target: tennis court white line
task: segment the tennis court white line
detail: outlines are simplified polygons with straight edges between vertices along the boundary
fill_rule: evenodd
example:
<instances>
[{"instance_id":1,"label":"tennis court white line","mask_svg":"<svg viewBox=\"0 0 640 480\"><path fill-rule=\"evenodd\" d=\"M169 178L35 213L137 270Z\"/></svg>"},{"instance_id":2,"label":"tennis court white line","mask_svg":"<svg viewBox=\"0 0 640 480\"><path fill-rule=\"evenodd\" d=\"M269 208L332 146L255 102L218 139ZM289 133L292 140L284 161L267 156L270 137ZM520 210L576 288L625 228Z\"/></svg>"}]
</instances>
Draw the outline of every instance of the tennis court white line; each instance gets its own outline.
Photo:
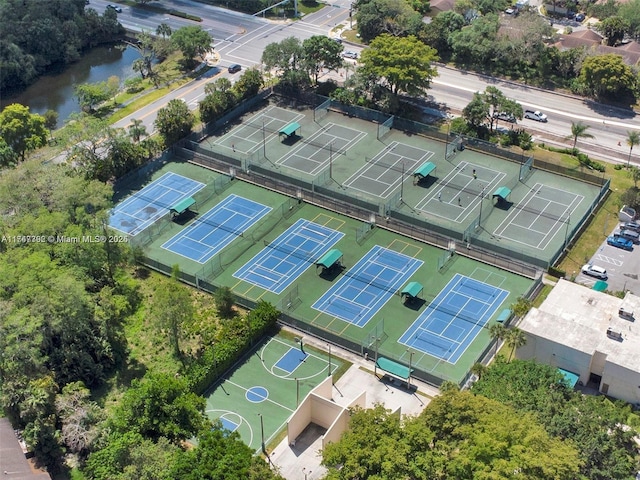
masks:
<instances>
[{"instance_id":1,"label":"tennis court white line","mask_svg":"<svg viewBox=\"0 0 640 480\"><path fill-rule=\"evenodd\" d=\"M555 236L563 229L557 225L566 225L560 220L566 213L568 219L576 209L585 197L568 191L547 186L538 182L532 188L522 201L516 205L514 209L494 230L493 235L505 239L540 250L546 249ZM527 234L536 233L540 234L545 233L538 231L531 227L535 221L527 227L517 224L516 220L529 204L535 200L541 200L547 202L543 210L538 213L536 219L543 217L544 210L552 204L566 207L560 217L554 221L553 225L548 228L545 235L535 244L520 240L512 235L505 235L505 231L512 229L516 232L522 230L526 233L519 238L527 238ZM574 197L568 205L540 195L541 190L543 187L548 190L561 192L564 194L570 194Z\"/></svg>"},{"instance_id":2,"label":"tennis court white line","mask_svg":"<svg viewBox=\"0 0 640 480\"><path fill-rule=\"evenodd\" d=\"M290 377L274 375L271 371L267 369L264 363L264 358L262 352L268 347L271 342L276 342L288 347L293 348L291 345L277 338L273 337L262 347L260 357L262 361L263 368L269 373L277 378L284 380L291 380ZM318 375L322 374L327 368L323 366L324 367L315 374L311 376L305 377L295 377L299 380L307 380L313 378ZM328 360L321 357L311 352L305 352L309 358L312 358L320 361L321 362L327 362ZM337 365L333 365L331 366L337 368Z\"/></svg>"}]
</instances>

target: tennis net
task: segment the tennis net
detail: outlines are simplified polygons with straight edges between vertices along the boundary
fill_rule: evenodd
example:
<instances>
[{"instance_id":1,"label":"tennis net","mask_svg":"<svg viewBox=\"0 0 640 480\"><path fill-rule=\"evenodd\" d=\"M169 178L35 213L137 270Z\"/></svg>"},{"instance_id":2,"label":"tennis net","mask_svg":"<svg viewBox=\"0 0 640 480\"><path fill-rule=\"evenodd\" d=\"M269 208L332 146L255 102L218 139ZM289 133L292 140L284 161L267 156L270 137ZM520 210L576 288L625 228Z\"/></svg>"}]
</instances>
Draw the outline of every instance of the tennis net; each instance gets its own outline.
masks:
<instances>
[{"instance_id":1,"label":"tennis net","mask_svg":"<svg viewBox=\"0 0 640 480\"><path fill-rule=\"evenodd\" d=\"M450 317L458 318L472 325L479 325L484 326L480 324L483 314L480 315L480 318L475 318L461 310L454 310L446 307L441 304L428 303L426 308L435 312L441 312Z\"/></svg>"},{"instance_id":2,"label":"tennis net","mask_svg":"<svg viewBox=\"0 0 640 480\"><path fill-rule=\"evenodd\" d=\"M297 258L309 263L314 263L319 257L316 253L312 252L308 252L303 250L299 248L291 247L283 243L279 243L271 242L264 240L265 247L278 251Z\"/></svg>"},{"instance_id":3,"label":"tennis net","mask_svg":"<svg viewBox=\"0 0 640 480\"><path fill-rule=\"evenodd\" d=\"M378 166L386 170L394 171L402 175L403 173L408 176L413 175L413 169L419 162L409 157L403 157L410 161L404 162L406 163L401 162L394 164L383 162L381 156L374 157L372 158L365 156L365 162L373 165Z\"/></svg>"},{"instance_id":4,"label":"tennis net","mask_svg":"<svg viewBox=\"0 0 640 480\"><path fill-rule=\"evenodd\" d=\"M227 232L239 237L244 237L244 230L237 229L223 223L216 222L210 219L204 218L196 218L193 224L193 226L201 225L202 224L210 226L214 230L219 229Z\"/></svg>"},{"instance_id":5,"label":"tennis net","mask_svg":"<svg viewBox=\"0 0 640 480\"><path fill-rule=\"evenodd\" d=\"M395 295L400 295L400 290L396 288L392 285L382 283L378 280L378 276L367 275L361 272L357 272L346 271L344 276L353 280L358 281L365 284L373 286L381 290L386 291Z\"/></svg>"},{"instance_id":6,"label":"tennis net","mask_svg":"<svg viewBox=\"0 0 640 480\"><path fill-rule=\"evenodd\" d=\"M498 294L498 290L494 287L490 286L485 287L482 282L465 280L463 279L460 284L467 289L477 291L491 297L494 297Z\"/></svg>"}]
</instances>

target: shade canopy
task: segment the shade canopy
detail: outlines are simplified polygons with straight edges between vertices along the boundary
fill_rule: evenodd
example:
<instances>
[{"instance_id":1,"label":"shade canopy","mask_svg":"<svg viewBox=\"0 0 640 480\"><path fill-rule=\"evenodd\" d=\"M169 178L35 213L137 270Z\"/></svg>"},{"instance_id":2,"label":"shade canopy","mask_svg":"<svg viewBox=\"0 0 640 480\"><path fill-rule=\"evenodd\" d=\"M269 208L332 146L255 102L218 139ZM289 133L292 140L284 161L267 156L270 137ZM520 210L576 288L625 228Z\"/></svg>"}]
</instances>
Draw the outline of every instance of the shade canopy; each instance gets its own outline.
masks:
<instances>
[{"instance_id":1,"label":"shade canopy","mask_svg":"<svg viewBox=\"0 0 640 480\"><path fill-rule=\"evenodd\" d=\"M506 308L501 311L496 320L499 323L503 323L507 321L511 316L512 315L512 311L508 308Z\"/></svg>"},{"instance_id":2,"label":"shade canopy","mask_svg":"<svg viewBox=\"0 0 640 480\"><path fill-rule=\"evenodd\" d=\"M557 371L561 373L563 376L565 381L568 385L570 388L574 388L577 383L578 383L580 376L572 372L559 368L557 368Z\"/></svg>"},{"instance_id":3,"label":"shade canopy","mask_svg":"<svg viewBox=\"0 0 640 480\"><path fill-rule=\"evenodd\" d=\"M331 268L334 265L339 262L343 255L341 251L337 249L331 249L316 262L316 266L321 266L327 269Z\"/></svg>"},{"instance_id":4,"label":"shade canopy","mask_svg":"<svg viewBox=\"0 0 640 480\"><path fill-rule=\"evenodd\" d=\"M404 288L401 292L401 296L407 296L410 298L416 298L422 292L423 288L422 284L418 282L409 282Z\"/></svg>"},{"instance_id":5,"label":"shade canopy","mask_svg":"<svg viewBox=\"0 0 640 480\"><path fill-rule=\"evenodd\" d=\"M170 212L174 215L180 215L196 203L195 199L192 197L187 197L176 204L170 208Z\"/></svg>"},{"instance_id":6,"label":"shade canopy","mask_svg":"<svg viewBox=\"0 0 640 480\"><path fill-rule=\"evenodd\" d=\"M593 290L601 292L606 291L608 287L608 283L604 281L600 280L596 281L592 288Z\"/></svg>"},{"instance_id":7,"label":"shade canopy","mask_svg":"<svg viewBox=\"0 0 640 480\"><path fill-rule=\"evenodd\" d=\"M511 194L511 190L507 187L505 186L501 186L495 190L493 194L493 198L498 198L502 200L507 200L507 197Z\"/></svg>"},{"instance_id":8,"label":"shade canopy","mask_svg":"<svg viewBox=\"0 0 640 480\"><path fill-rule=\"evenodd\" d=\"M282 135L290 136L294 134L300 127L300 124L296 122L292 122L284 127L279 131L279 134Z\"/></svg>"},{"instance_id":9,"label":"shade canopy","mask_svg":"<svg viewBox=\"0 0 640 480\"><path fill-rule=\"evenodd\" d=\"M406 366L389 359L383 357L377 358L376 364L380 369L402 379L407 380L410 375L410 369Z\"/></svg>"},{"instance_id":10,"label":"shade canopy","mask_svg":"<svg viewBox=\"0 0 640 480\"><path fill-rule=\"evenodd\" d=\"M436 169L436 165L431 162L427 162L423 164L413 172L414 177L422 178L426 177Z\"/></svg>"}]
</instances>

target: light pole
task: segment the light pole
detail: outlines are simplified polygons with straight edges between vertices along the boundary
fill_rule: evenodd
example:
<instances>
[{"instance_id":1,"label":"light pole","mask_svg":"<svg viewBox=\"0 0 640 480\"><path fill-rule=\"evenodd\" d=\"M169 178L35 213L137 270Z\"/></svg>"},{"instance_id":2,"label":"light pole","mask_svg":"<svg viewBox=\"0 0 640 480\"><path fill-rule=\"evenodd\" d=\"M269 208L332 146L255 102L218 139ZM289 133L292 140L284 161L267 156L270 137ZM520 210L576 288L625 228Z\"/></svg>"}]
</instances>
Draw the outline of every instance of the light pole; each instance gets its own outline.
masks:
<instances>
[{"instance_id":1,"label":"light pole","mask_svg":"<svg viewBox=\"0 0 640 480\"><path fill-rule=\"evenodd\" d=\"M265 127L264 118L262 121L262 127L263 153L263 157L266 158L266 142Z\"/></svg>"},{"instance_id":2,"label":"light pole","mask_svg":"<svg viewBox=\"0 0 640 480\"><path fill-rule=\"evenodd\" d=\"M299 404L299 379L297 378L295 378L296 384L296 405L298 408Z\"/></svg>"},{"instance_id":3,"label":"light pole","mask_svg":"<svg viewBox=\"0 0 640 480\"><path fill-rule=\"evenodd\" d=\"M304 475L304 480L308 480L308 475L311 475L312 471L310 470L307 471L306 467L304 467L303 466L302 471Z\"/></svg>"},{"instance_id":4,"label":"light pole","mask_svg":"<svg viewBox=\"0 0 640 480\"><path fill-rule=\"evenodd\" d=\"M328 344L328 353L329 357L328 364L328 376L331 376L331 367L332 369L331 360L331 346L332 345Z\"/></svg>"},{"instance_id":5,"label":"light pole","mask_svg":"<svg viewBox=\"0 0 640 480\"><path fill-rule=\"evenodd\" d=\"M414 353L412 350L408 350L409 352L410 357L409 358L409 371L407 381L407 387L409 390L410 386L410 380L412 368L412 358Z\"/></svg>"},{"instance_id":6,"label":"light pole","mask_svg":"<svg viewBox=\"0 0 640 480\"><path fill-rule=\"evenodd\" d=\"M483 188L479 195L479 200L480 198L479 205L479 216L478 225L480 228L481 223L482 211L482 205L484 194L484 188Z\"/></svg>"},{"instance_id":7,"label":"light pole","mask_svg":"<svg viewBox=\"0 0 640 480\"><path fill-rule=\"evenodd\" d=\"M564 248L566 249L568 245L568 234L570 222L570 217L568 217L566 223L565 242Z\"/></svg>"},{"instance_id":8,"label":"light pole","mask_svg":"<svg viewBox=\"0 0 640 480\"><path fill-rule=\"evenodd\" d=\"M262 451L265 455L266 453L266 449L264 435L264 430L263 417L261 413L258 413L258 414L260 418L261 434L261 445Z\"/></svg>"}]
</instances>

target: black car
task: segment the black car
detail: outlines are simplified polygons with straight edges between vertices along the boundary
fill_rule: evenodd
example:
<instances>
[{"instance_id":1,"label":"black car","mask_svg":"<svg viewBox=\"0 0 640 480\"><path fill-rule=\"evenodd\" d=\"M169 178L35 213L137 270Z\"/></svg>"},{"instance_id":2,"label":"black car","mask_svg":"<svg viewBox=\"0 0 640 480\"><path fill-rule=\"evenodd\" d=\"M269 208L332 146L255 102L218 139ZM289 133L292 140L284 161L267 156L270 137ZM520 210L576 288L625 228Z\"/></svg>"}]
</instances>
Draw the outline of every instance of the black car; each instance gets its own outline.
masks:
<instances>
[{"instance_id":1,"label":"black car","mask_svg":"<svg viewBox=\"0 0 640 480\"><path fill-rule=\"evenodd\" d=\"M233 74L234 73L241 71L242 67L238 64L234 64L228 67L228 72Z\"/></svg>"},{"instance_id":2,"label":"black car","mask_svg":"<svg viewBox=\"0 0 640 480\"><path fill-rule=\"evenodd\" d=\"M106 7L106 8L115 10L118 13L122 13L122 8L116 5L108 4Z\"/></svg>"}]
</instances>

